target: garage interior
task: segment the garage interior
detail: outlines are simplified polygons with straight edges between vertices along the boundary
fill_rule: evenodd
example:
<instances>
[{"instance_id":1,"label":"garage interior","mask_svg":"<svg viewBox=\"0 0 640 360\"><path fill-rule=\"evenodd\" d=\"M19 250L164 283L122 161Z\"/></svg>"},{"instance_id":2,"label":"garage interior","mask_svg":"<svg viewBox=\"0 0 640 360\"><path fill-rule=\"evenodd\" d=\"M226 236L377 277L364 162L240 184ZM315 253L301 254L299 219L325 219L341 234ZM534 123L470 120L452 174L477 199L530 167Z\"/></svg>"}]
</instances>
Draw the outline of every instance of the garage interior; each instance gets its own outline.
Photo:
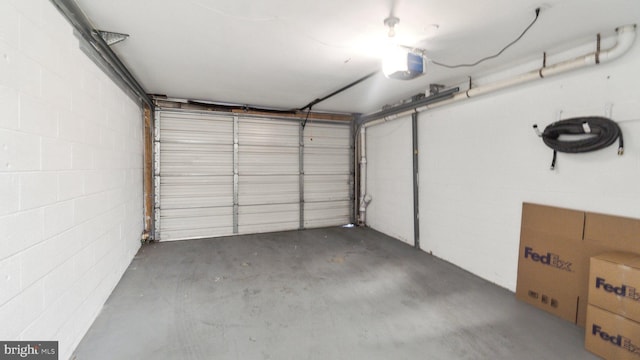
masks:
<instances>
[{"instance_id":1,"label":"garage interior","mask_svg":"<svg viewBox=\"0 0 640 360\"><path fill-rule=\"evenodd\" d=\"M585 319L571 321L520 301L522 244L530 228L547 234L546 225L569 230L570 224L557 218L526 227L527 203L572 210L581 241L600 228L588 222L602 214L621 219L639 219L640 133L639 47L636 36L640 5L636 0L464 1L443 3L433 0L336 1L312 2L191 0L187 1L5 0L0 1L0 318L0 341L57 341L59 359L204 359L361 358L374 359L599 358L585 348ZM613 119L620 132L599 151L572 154L549 149L545 128L561 120L593 118ZM640 240L635 222L624 220L632 243ZM581 122L584 133L592 133L587 122Z\"/></svg>"}]
</instances>

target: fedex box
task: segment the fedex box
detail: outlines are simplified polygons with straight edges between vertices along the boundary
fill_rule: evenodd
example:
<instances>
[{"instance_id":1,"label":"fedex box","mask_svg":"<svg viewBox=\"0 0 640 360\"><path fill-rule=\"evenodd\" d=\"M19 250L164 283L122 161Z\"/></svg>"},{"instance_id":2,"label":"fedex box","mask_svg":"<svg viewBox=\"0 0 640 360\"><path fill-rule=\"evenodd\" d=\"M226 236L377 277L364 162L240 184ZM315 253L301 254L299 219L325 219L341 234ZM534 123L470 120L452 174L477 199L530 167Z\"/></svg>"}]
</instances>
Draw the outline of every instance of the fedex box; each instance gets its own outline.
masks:
<instances>
[{"instance_id":1,"label":"fedex box","mask_svg":"<svg viewBox=\"0 0 640 360\"><path fill-rule=\"evenodd\" d=\"M624 317L610 312L593 305L588 305L587 318L585 332L585 348L589 351L606 359L617 359L621 360L628 359L640 359L640 323L628 319Z\"/></svg>"},{"instance_id":2,"label":"fedex box","mask_svg":"<svg viewBox=\"0 0 640 360\"><path fill-rule=\"evenodd\" d=\"M637 322L640 322L640 255L632 253L620 252L611 252L596 256L591 258L588 295L589 303Z\"/></svg>"},{"instance_id":3,"label":"fedex box","mask_svg":"<svg viewBox=\"0 0 640 360\"><path fill-rule=\"evenodd\" d=\"M640 220L528 203L523 203L516 294L516 298L581 326L585 326L588 301L590 257L604 253L618 251L640 253Z\"/></svg>"},{"instance_id":4,"label":"fedex box","mask_svg":"<svg viewBox=\"0 0 640 360\"><path fill-rule=\"evenodd\" d=\"M578 304L582 281L584 279L586 289L587 268L580 251L582 243L584 216L584 212L525 203L523 207L516 293L516 298L542 309L573 323L578 322Z\"/></svg>"}]
</instances>

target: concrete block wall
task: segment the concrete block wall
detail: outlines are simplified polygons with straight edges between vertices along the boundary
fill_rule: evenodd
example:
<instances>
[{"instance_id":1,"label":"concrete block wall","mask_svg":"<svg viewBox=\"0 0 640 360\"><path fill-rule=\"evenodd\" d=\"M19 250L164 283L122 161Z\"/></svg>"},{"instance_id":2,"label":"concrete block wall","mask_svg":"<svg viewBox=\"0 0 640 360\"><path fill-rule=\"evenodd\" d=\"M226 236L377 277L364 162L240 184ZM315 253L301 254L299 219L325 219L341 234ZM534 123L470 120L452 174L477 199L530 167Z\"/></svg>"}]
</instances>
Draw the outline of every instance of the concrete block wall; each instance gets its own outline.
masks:
<instances>
[{"instance_id":1,"label":"concrete block wall","mask_svg":"<svg viewBox=\"0 0 640 360\"><path fill-rule=\"evenodd\" d=\"M140 246L140 235L143 229L143 126L141 109L80 50L72 28L52 4L45 0L2 0L0 7L0 340L59 340L61 360L69 358Z\"/></svg>"}]
</instances>

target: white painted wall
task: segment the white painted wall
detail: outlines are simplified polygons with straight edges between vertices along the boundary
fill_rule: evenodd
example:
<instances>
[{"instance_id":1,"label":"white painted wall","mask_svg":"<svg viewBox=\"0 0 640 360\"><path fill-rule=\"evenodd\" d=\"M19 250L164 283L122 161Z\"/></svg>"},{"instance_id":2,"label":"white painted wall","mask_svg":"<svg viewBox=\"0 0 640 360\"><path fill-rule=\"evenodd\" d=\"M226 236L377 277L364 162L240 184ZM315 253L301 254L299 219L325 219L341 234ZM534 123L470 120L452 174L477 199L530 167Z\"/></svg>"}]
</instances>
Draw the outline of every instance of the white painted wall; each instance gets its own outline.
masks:
<instances>
[{"instance_id":1,"label":"white painted wall","mask_svg":"<svg viewBox=\"0 0 640 360\"><path fill-rule=\"evenodd\" d=\"M371 194L372 200L366 211L366 224L374 229L412 245L414 244L413 214L413 184L412 129L411 116L402 119L373 126L366 129L367 181L367 193Z\"/></svg>"},{"instance_id":2,"label":"white painted wall","mask_svg":"<svg viewBox=\"0 0 640 360\"><path fill-rule=\"evenodd\" d=\"M636 82L640 77L640 40L635 45L627 55L611 63L567 74L422 113L419 119L421 245L423 249L511 290L515 290L522 201L640 218L640 90ZM558 154L557 170L549 171L553 152L532 131L532 124L536 123L543 128L557 119L583 115L607 115L607 107L611 107L613 119L619 122L625 141L625 155L617 157L617 144L597 152L582 154Z\"/></svg>"},{"instance_id":3,"label":"white painted wall","mask_svg":"<svg viewBox=\"0 0 640 360\"><path fill-rule=\"evenodd\" d=\"M0 340L60 340L60 359L67 359L93 321L139 247L139 240L143 227L142 171L143 155L141 113L139 107L128 97L80 51L71 27L48 0L25 1L0 1Z\"/></svg>"},{"instance_id":4,"label":"white painted wall","mask_svg":"<svg viewBox=\"0 0 640 360\"><path fill-rule=\"evenodd\" d=\"M420 235L422 249L510 290L515 291L522 202L530 202L631 217L640 218L640 91L637 84L640 74L640 39L629 53L614 62L566 74L424 112L419 115ZM368 190L374 200L369 207L367 223L375 229L405 241L407 234L413 234L411 218L411 124L407 118L367 128ZM557 170L549 171L553 153L531 129L535 122L542 128L561 118L588 115L609 115L621 125L625 141L625 155L617 157L617 143L604 150L583 154L558 154ZM593 50L591 45L556 55L555 59L567 59ZM515 73L493 74L480 80L490 81L530 70L527 65L521 65ZM605 48L611 44L611 38L602 43Z\"/></svg>"}]
</instances>

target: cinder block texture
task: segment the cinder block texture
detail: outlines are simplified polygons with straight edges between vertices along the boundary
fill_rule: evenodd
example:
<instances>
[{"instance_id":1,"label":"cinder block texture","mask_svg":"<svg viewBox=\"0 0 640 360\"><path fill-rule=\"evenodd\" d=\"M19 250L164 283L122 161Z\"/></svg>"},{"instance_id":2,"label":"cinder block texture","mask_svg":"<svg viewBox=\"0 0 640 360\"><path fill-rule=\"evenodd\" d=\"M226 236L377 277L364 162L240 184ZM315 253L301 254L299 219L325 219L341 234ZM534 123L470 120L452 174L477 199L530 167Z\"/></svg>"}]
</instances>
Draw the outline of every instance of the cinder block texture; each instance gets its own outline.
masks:
<instances>
[{"instance_id":1,"label":"cinder block texture","mask_svg":"<svg viewBox=\"0 0 640 360\"><path fill-rule=\"evenodd\" d=\"M68 359L99 311L139 247L143 223L143 162L142 115L140 106L127 95L80 50L72 28L54 6L47 0L0 0L0 325L0 340L60 340L60 359ZM135 183L127 180L133 177L140 180Z\"/></svg>"}]
</instances>

